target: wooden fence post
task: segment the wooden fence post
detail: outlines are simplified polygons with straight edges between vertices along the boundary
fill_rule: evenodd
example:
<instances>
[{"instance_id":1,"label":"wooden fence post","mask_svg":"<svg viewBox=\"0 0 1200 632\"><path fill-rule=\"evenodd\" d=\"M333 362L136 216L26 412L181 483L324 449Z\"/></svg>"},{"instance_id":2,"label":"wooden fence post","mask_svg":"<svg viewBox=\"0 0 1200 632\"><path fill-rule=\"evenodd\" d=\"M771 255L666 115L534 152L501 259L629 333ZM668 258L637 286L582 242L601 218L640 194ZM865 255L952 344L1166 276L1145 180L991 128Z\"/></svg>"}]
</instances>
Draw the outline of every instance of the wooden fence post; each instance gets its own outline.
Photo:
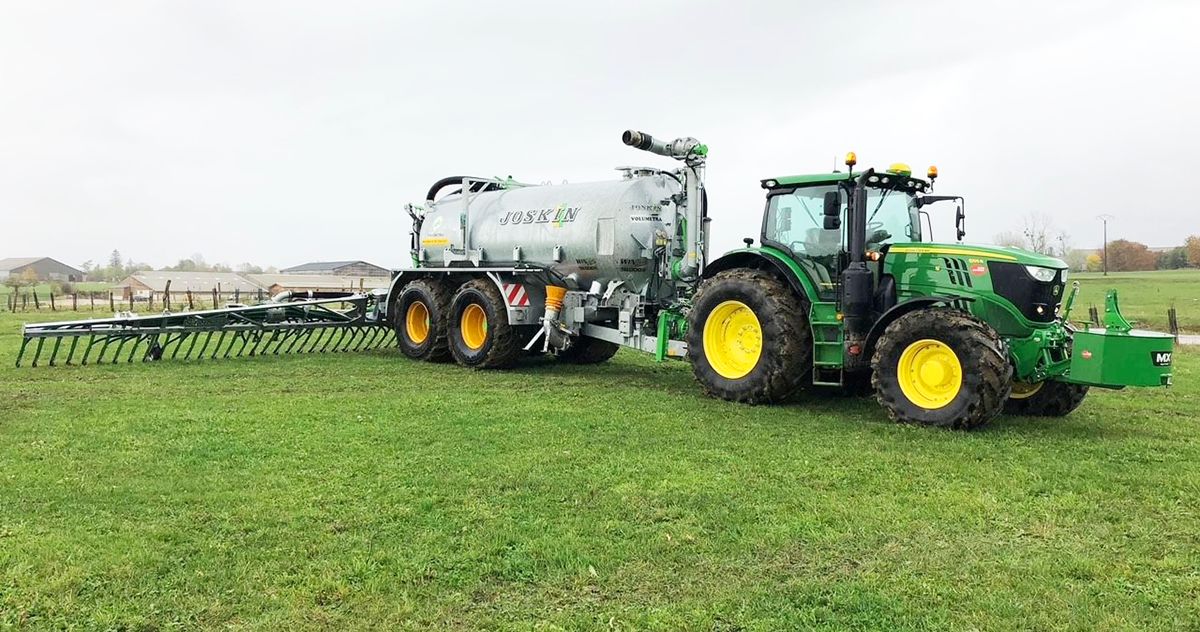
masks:
<instances>
[{"instance_id":1,"label":"wooden fence post","mask_svg":"<svg viewBox=\"0 0 1200 632\"><path fill-rule=\"evenodd\" d=\"M49 293L50 305L52 311L56 311L56 307L54 295L52 291Z\"/></svg>"},{"instance_id":2,"label":"wooden fence post","mask_svg":"<svg viewBox=\"0 0 1200 632\"><path fill-rule=\"evenodd\" d=\"M73 293L72 296L72 311L78 311L77 302L77 293Z\"/></svg>"},{"instance_id":3,"label":"wooden fence post","mask_svg":"<svg viewBox=\"0 0 1200 632\"><path fill-rule=\"evenodd\" d=\"M218 309L218 290L215 286L212 290L212 295L213 309Z\"/></svg>"},{"instance_id":4,"label":"wooden fence post","mask_svg":"<svg viewBox=\"0 0 1200 632\"><path fill-rule=\"evenodd\" d=\"M131 287L130 289L128 306L131 313L134 308L134 294Z\"/></svg>"},{"instance_id":5,"label":"wooden fence post","mask_svg":"<svg viewBox=\"0 0 1200 632\"><path fill-rule=\"evenodd\" d=\"M164 295L164 310L170 311L170 291L171 281L172 280L168 279L165 284Z\"/></svg>"},{"instance_id":6,"label":"wooden fence post","mask_svg":"<svg viewBox=\"0 0 1200 632\"><path fill-rule=\"evenodd\" d=\"M36 290L33 290L33 296L35 308L35 310L40 310L40 302L39 302Z\"/></svg>"},{"instance_id":7,"label":"wooden fence post","mask_svg":"<svg viewBox=\"0 0 1200 632\"><path fill-rule=\"evenodd\" d=\"M114 312L115 313L116 312L115 307L115 300L114 295L112 291L109 292L110 306L110 310Z\"/></svg>"},{"instance_id":8,"label":"wooden fence post","mask_svg":"<svg viewBox=\"0 0 1200 632\"><path fill-rule=\"evenodd\" d=\"M186 294L188 305L189 312L194 310L193 297L192 293L190 289L186 290Z\"/></svg>"},{"instance_id":9,"label":"wooden fence post","mask_svg":"<svg viewBox=\"0 0 1200 632\"><path fill-rule=\"evenodd\" d=\"M149 294L148 303L148 311L154 311L153 304L153 300L154 294L152 290Z\"/></svg>"}]
</instances>

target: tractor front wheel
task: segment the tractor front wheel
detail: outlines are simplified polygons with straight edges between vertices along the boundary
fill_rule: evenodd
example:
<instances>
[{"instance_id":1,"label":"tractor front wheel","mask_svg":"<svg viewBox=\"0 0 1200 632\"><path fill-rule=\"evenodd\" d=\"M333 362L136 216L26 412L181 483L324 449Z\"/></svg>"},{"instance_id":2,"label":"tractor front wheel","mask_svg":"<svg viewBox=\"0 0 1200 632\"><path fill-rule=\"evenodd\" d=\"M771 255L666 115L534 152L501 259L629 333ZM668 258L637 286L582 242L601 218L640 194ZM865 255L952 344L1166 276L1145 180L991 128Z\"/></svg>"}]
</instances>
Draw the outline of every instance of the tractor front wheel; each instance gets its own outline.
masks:
<instances>
[{"instance_id":1,"label":"tractor front wheel","mask_svg":"<svg viewBox=\"0 0 1200 632\"><path fill-rule=\"evenodd\" d=\"M963 312L944 308L918 310L901 316L888 326L876 344L872 362L872 384L878 401L887 411L891 420L958 429L971 429L983 425L1001 412L1011 388L1011 369L998 334L987 324Z\"/></svg>"},{"instance_id":2,"label":"tractor front wheel","mask_svg":"<svg viewBox=\"0 0 1200 632\"><path fill-rule=\"evenodd\" d=\"M1011 415L1026 416L1061 417L1069 414L1079 406L1087 395L1089 387L1057 381L1045 381L1033 384L1014 383L1012 392L1004 407L1004 412Z\"/></svg>"},{"instance_id":3,"label":"tractor front wheel","mask_svg":"<svg viewBox=\"0 0 1200 632\"><path fill-rule=\"evenodd\" d=\"M448 324L450 351L458 363L470 367L484 369L506 368L512 366L523 352L522 345L524 338L516 328L509 324L505 300L496 286L489 278L479 278L462 285L451 301Z\"/></svg>"},{"instance_id":4,"label":"tractor front wheel","mask_svg":"<svg viewBox=\"0 0 1200 632\"><path fill-rule=\"evenodd\" d=\"M781 402L798 390L804 377L811 371L812 343L805 305L791 288L778 278L764 271L749 269L734 269L721 272L702 284L694 297L687 334L688 354L696 379L708 394L723 399L753 404Z\"/></svg>"}]
</instances>

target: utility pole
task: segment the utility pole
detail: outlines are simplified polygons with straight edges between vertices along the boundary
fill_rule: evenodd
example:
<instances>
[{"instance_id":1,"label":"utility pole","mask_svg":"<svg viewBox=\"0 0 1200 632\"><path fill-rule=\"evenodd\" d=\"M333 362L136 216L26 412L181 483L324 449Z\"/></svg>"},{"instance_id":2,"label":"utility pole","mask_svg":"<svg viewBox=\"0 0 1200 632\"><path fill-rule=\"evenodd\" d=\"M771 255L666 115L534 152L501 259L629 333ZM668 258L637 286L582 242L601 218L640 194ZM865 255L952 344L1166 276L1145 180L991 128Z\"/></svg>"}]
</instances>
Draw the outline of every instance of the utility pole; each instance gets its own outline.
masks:
<instances>
[{"instance_id":1,"label":"utility pole","mask_svg":"<svg viewBox=\"0 0 1200 632\"><path fill-rule=\"evenodd\" d=\"M1107 276L1107 245L1108 241L1107 236L1107 222L1115 217L1111 215L1107 214L1102 214L1096 217L1102 221L1103 229L1103 241L1102 252L1103 276Z\"/></svg>"}]
</instances>

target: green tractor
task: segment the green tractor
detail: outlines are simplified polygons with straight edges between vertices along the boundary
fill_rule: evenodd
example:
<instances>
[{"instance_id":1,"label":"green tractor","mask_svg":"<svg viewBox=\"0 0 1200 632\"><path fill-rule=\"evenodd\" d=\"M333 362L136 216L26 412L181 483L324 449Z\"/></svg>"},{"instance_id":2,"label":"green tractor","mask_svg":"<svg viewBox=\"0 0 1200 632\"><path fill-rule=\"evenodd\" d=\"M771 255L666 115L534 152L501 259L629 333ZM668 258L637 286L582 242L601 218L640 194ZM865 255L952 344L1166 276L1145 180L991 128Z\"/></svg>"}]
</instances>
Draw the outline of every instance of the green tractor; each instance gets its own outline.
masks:
<instances>
[{"instance_id":1,"label":"green tractor","mask_svg":"<svg viewBox=\"0 0 1200 632\"><path fill-rule=\"evenodd\" d=\"M1107 295L1104 328L1077 327L1067 319L1079 285L1067 289L1068 266L1059 259L1018 249L963 244L965 221L962 197L931 194L937 168L931 167L925 180L913 177L907 165L895 164L884 172L854 172L855 156L847 155L848 171L763 179L767 197L759 245L733 251L707 264L687 318L687 350L696 378L711 396L749 403L778 403L809 384L853 389L869 387L893 420L961 429L977 428L1000 413L1061 417L1079 407L1090 387L1169 386L1173 339L1165 334L1133 330L1120 314L1115 293ZM956 243L933 242L926 207L939 202L956 202Z\"/></svg>"}]
</instances>

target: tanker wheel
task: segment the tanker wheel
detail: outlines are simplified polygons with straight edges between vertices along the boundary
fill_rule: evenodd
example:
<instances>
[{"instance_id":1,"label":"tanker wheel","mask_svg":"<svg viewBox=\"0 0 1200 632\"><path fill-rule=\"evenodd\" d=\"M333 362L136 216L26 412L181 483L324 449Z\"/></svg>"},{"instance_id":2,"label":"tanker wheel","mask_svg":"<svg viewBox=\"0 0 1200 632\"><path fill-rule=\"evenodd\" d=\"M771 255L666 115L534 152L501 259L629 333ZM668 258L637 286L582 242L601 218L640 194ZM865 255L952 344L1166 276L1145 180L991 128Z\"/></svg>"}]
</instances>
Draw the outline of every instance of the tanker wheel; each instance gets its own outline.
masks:
<instances>
[{"instance_id":1,"label":"tanker wheel","mask_svg":"<svg viewBox=\"0 0 1200 632\"><path fill-rule=\"evenodd\" d=\"M451 291L443 284L427 279L417 279L407 284L401 293L392 316L392 321L401 351L410 358L432 361L445 361L450 359L447 325L447 315L450 311Z\"/></svg>"},{"instance_id":2,"label":"tanker wheel","mask_svg":"<svg viewBox=\"0 0 1200 632\"><path fill-rule=\"evenodd\" d=\"M1069 414L1079 406L1087 395L1090 387L1055 381L1046 381L1038 383L1030 384L1014 382L1010 398L1005 402L1004 412L1011 415L1028 416L1060 417Z\"/></svg>"},{"instance_id":3,"label":"tanker wheel","mask_svg":"<svg viewBox=\"0 0 1200 632\"><path fill-rule=\"evenodd\" d=\"M749 269L734 269L721 272L703 283L695 295L688 323L688 355L696 379L708 394L723 399L753 404L781 402L796 392L811 369L812 345L805 304L793 290L778 278L764 271Z\"/></svg>"},{"instance_id":4,"label":"tanker wheel","mask_svg":"<svg viewBox=\"0 0 1200 632\"><path fill-rule=\"evenodd\" d=\"M998 334L987 324L963 312L945 308L921 309L902 315L888 326L876 344L872 362L872 382L877 400L886 410L893 421L914 423L957 429L971 429L981 426L1000 413L1011 390L1011 369Z\"/></svg>"},{"instance_id":5,"label":"tanker wheel","mask_svg":"<svg viewBox=\"0 0 1200 632\"><path fill-rule=\"evenodd\" d=\"M604 362L612 358L619 349L619 345L611 342L592 338L581 338L575 340L570 347L556 354L556 358L560 361L573 364L596 364Z\"/></svg>"},{"instance_id":6,"label":"tanker wheel","mask_svg":"<svg viewBox=\"0 0 1200 632\"><path fill-rule=\"evenodd\" d=\"M509 325L506 304L498 288L489 279L481 278L464 283L451 300L450 315L448 328L451 353L457 362L465 366L483 369L507 368L513 365L523 352L522 343L526 338L521 330Z\"/></svg>"}]
</instances>

